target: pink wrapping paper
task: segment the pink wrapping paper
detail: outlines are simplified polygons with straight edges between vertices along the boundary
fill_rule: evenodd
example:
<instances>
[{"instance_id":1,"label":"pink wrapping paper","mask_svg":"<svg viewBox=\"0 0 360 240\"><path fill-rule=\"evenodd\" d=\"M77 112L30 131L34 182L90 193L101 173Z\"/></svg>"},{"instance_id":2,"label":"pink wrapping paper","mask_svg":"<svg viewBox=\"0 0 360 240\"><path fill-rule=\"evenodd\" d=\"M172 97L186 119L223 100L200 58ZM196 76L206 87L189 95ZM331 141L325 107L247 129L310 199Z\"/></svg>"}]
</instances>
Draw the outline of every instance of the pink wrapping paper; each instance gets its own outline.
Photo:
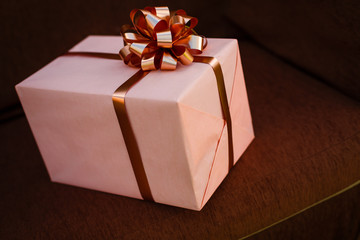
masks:
<instances>
[{"instance_id":1,"label":"pink wrapping paper","mask_svg":"<svg viewBox=\"0 0 360 240\"><path fill-rule=\"evenodd\" d=\"M112 102L112 93L138 70L127 66L120 61L79 56L61 56L16 86L18 94L52 181L88 188L135 198L141 197ZM153 71L129 91L126 97L126 107L140 150L153 197L156 202L197 210L201 209L228 173L227 132L222 115L214 72L209 64L193 63L187 66L179 64L175 71ZM234 158L236 162L254 137L250 113L237 41L232 39L208 39L209 43L201 56L212 56L218 58L223 71L233 126ZM123 45L121 36L90 36L74 47L71 51L85 51L117 53Z\"/></svg>"}]
</instances>

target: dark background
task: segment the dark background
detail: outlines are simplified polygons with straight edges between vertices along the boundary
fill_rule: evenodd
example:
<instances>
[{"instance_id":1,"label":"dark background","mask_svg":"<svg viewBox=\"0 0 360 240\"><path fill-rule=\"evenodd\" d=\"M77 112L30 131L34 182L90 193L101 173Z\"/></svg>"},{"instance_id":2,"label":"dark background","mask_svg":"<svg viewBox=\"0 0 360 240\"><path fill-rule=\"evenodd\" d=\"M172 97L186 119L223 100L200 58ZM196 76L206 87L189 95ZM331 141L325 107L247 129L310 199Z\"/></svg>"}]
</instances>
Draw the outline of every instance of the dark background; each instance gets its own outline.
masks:
<instances>
[{"instance_id":1,"label":"dark background","mask_svg":"<svg viewBox=\"0 0 360 240\"><path fill-rule=\"evenodd\" d=\"M115 239L162 239L166 238L203 239L236 239L271 224L344 188L360 178L360 0L297 1L282 0L178 1L65 0L61 1L27 0L2 0L0 4L1 57L0 76L0 239L96 239L100 238ZM43 163L17 97L14 86L69 49L89 34L110 35L119 35L121 24L130 23L129 13L133 8L166 5L173 9L185 9L189 15L198 17L199 21L196 31L208 37L229 37L239 39L240 47L256 138L234 169L200 213L126 198L50 182ZM359 232L360 210L358 202L360 192L359 186L323 204L259 234L251 239L355 239Z\"/></svg>"},{"instance_id":2,"label":"dark background","mask_svg":"<svg viewBox=\"0 0 360 240\"><path fill-rule=\"evenodd\" d=\"M107 35L119 35L121 25L131 22L129 15L130 11L135 8L142 8L148 6L157 6L168 5L170 9L186 9L189 15L198 17L201 23L195 29L208 37L217 37L234 36L238 33L226 27L225 6L218 1L210 1L205 4L197 1L113 1L109 0L95 1L80 0L48 1L1 1L1 45L3 49L1 55L1 90L0 109L18 103L14 88L15 84L21 81L73 46L88 35L92 34Z\"/></svg>"},{"instance_id":3,"label":"dark background","mask_svg":"<svg viewBox=\"0 0 360 240\"><path fill-rule=\"evenodd\" d=\"M197 17L200 21L196 28L198 32L209 37L222 37L245 38L251 39L267 49L321 80L326 82L348 95L360 100L360 2L352 0L322 1L299 1L295 3L284 0L268 1L261 0L201 1L124 1L106 0L98 1L74 0L54 1L32 0L8 1L1 1L1 19L0 23L1 35L1 54L0 109L19 103L13 86L21 81L70 48L89 34L112 35L119 35L121 24L130 23L129 12L134 8L149 6L167 5L172 9L186 9L189 15Z\"/></svg>"}]
</instances>

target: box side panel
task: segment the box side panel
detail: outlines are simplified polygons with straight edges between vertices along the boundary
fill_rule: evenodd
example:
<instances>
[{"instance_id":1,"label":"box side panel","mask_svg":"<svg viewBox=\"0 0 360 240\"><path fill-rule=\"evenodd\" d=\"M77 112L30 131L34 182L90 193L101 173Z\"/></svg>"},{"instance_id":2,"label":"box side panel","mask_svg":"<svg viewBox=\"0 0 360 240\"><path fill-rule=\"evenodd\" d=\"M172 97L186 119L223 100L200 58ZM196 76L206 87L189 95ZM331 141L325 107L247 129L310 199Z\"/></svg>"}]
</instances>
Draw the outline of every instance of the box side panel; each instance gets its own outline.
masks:
<instances>
[{"instance_id":1,"label":"box side panel","mask_svg":"<svg viewBox=\"0 0 360 240\"><path fill-rule=\"evenodd\" d=\"M126 104L132 125L136 136L142 136L137 139L145 170L149 183L151 191L156 202L192 209L197 209L192 186L191 177L186 159L187 159L185 148L183 142L183 133L180 121L180 116L176 102L135 99L130 98L126 100Z\"/></svg>"},{"instance_id":2,"label":"box side panel","mask_svg":"<svg viewBox=\"0 0 360 240\"><path fill-rule=\"evenodd\" d=\"M182 111L182 121L185 131L186 136L185 141L186 148L189 153L189 164L192 176L195 195L200 209L209 178L209 175L215 159L216 151L218 151L219 141L225 127L223 117L216 77L211 65L202 63L195 63L199 69L203 68L207 69L200 79L194 83L192 88L188 90L181 101L183 106ZM228 100L229 104L234 83L234 77L236 68L237 46L237 41L232 39L218 40L210 42L222 46L219 52L214 49L210 49L210 54L218 60L222 69ZM221 161L228 162L227 156ZM190 112L187 108L192 109Z\"/></svg>"},{"instance_id":3,"label":"box side panel","mask_svg":"<svg viewBox=\"0 0 360 240\"><path fill-rule=\"evenodd\" d=\"M88 94L74 93L24 87L19 84L17 90L25 112L45 163L52 181L123 195L138 198L140 195L132 169L112 103L111 96Z\"/></svg>"},{"instance_id":4,"label":"box side panel","mask_svg":"<svg viewBox=\"0 0 360 240\"><path fill-rule=\"evenodd\" d=\"M230 103L230 108L231 116L233 120L233 132L234 150L234 154L235 164L239 159L240 157L254 138L254 133L250 108L247 94L246 87L241 60L240 53L237 49L237 69L235 77L234 85Z\"/></svg>"},{"instance_id":5,"label":"box side panel","mask_svg":"<svg viewBox=\"0 0 360 240\"><path fill-rule=\"evenodd\" d=\"M251 117L246 90L239 51L237 49L237 63L233 91L231 95L230 107L230 111L232 119L232 123L234 152L234 159L236 163L254 138L254 134L253 130ZM225 129L219 145L219 148L211 171L202 206L206 203L226 176L228 173L228 162L223 160L227 158L227 130Z\"/></svg>"}]
</instances>

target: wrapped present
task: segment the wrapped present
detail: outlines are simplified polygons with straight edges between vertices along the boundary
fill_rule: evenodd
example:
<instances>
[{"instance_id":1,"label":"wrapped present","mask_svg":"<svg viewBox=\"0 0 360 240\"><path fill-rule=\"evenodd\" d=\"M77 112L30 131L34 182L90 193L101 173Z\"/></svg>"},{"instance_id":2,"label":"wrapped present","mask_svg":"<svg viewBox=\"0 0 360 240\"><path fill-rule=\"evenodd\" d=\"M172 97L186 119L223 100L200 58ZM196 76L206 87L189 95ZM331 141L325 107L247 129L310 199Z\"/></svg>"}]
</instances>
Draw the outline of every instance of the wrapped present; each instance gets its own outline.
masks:
<instances>
[{"instance_id":1,"label":"wrapped present","mask_svg":"<svg viewBox=\"0 0 360 240\"><path fill-rule=\"evenodd\" d=\"M200 210L208 200L253 139L254 135L237 41L233 39L206 39L197 35L192 29L198 22L181 11L170 14L167 8L148 8L144 10L133 10L131 17L135 27L126 26L122 30L123 36L89 36L70 50L68 54L61 56L16 86L19 97L52 181L196 210ZM116 53L120 51L121 60Z\"/></svg>"}]
</instances>

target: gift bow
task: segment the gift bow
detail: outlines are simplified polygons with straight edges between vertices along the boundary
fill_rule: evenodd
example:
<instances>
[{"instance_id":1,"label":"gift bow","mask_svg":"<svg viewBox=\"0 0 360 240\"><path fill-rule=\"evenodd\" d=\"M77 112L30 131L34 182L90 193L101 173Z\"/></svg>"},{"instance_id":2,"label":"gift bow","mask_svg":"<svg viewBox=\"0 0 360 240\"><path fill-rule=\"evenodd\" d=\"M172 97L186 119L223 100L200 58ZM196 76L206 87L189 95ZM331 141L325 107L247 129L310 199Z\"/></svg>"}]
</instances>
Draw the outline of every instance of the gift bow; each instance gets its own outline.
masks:
<instances>
[{"instance_id":1,"label":"gift bow","mask_svg":"<svg viewBox=\"0 0 360 240\"><path fill-rule=\"evenodd\" d=\"M130 17L134 26L126 25L122 25L121 32L125 43L123 48L119 52L121 59L128 65L138 67L145 71L158 69L165 70L175 70L178 61L185 65L192 63L194 59L193 54L200 54L207 45L207 41L205 37L197 35L193 29L198 23L198 18L187 16L185 10L179 10L170 13L168 7L147 7L144 9L135 9L130 12Z\"/></svg>"}]
</instances>

